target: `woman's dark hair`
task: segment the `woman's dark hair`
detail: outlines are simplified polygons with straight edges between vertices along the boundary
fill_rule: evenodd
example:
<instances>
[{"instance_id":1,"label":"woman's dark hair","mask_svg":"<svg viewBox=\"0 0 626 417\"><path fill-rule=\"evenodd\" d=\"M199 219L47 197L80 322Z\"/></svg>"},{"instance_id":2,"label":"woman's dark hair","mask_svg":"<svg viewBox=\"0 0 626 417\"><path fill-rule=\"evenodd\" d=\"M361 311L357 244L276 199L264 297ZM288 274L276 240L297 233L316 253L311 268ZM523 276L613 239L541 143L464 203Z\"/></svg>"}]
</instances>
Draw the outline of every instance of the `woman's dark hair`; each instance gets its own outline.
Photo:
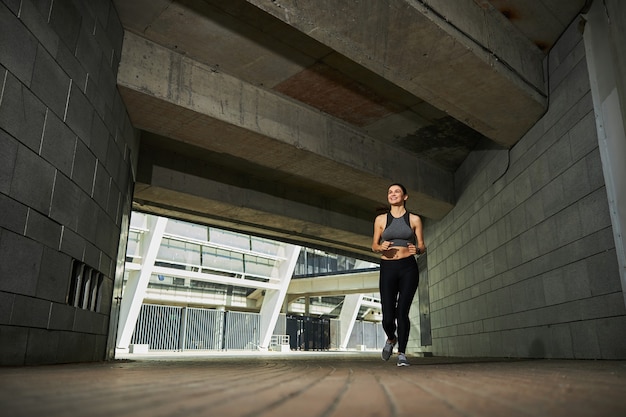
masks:
<instances>
[{"instance_id":1,"label":"woman's dark hair","mask_svg":"<svg viewBox=\"0 0 626 417\"><path fill-rule=\"evenodd\" d=\"M388 189L392 187L392 186L396 186L400 187L403 192L403 194L407 195L407 190L405 186L399 183L394 183L389 185Z\"/></svg>"}]
</instances>

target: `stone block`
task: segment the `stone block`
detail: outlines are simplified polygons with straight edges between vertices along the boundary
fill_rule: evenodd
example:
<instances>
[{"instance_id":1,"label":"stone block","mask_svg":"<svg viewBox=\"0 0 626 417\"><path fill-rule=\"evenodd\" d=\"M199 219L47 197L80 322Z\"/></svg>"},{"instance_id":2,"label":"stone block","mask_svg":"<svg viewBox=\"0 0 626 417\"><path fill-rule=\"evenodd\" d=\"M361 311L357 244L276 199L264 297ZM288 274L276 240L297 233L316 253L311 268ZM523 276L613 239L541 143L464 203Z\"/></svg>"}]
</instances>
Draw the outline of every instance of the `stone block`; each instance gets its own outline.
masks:
<instances>
[{"instance_id":1,"label":"stone block","mask_svg":"<svg viewBox=\"0 0 626 417\"><path fill-rule=\"evenodd\" d=\"M570 205L555 215L557 240L557 246L564 246L578 239L582 238L582 220L579 212L578 205Z\"/></svg>"},{"instance_id":2,"label":"stone block","mask_svg":"<svg viewBox=\"0 0 626 417\"><path fill-rule=\"evenodd\" d=\"M90 151L87 145L81 140L77 140L76 149L74 159L74 164L71 179L80 186L82 190L90 196L92 193L93 185L93 181L95 173L96 159L94 155Z\"/></svg>"},{"instance_id":3,"label":"stone block","mask_svg":"<svg viewBox=\"0 0 626 417\"><path fill-rule=\"evenodd\" d=\"M36 97L14 76L10 73L8 73L2 89L2 99L0 102L0 125L4 131L8 133L20 142L37 153L40 147L43 125L46 112L45 105Z\"/></svg>"},{"instance_id":4,"label":"stone block","mask_svg":"<svg viewBox=\"0 0 626 417\"><path fill-rule=\"evenodd\" d=\"M18 146L17 142L2 130L0 130L0 149L3 149L0 153L0 193L9 194L14 170Z\"/></svg>"},{"instance_id":5,"label":"stone block","mask_svg":"<svg viewBox=\"0 0 626 417\"><path fill-rule=\"evenodd\" d=\"M109 191L111 183L111 178L104 165L97 160L95 177L93 187L93 198L98 205L106 210L108 199Z\"/></svg>"},{"instance_id":6,"label":"stone block","mask_svg":"<svg viewBox=\"0 0 626 417\"><path fill-rule=\"evenodd\" d=\"M10 324L10 323L15 295L10 293L0 291L0 325L6 325Z\"/></svg>"},{"instance_id":7,"label":"stone block","mask_svg":"<svg viewBox=\"0 0 626 417\"><path fill-rule=\"evenodd\" d=\"M66 299L67 295L71 272L72 258L68 255L53 249L44 247L39 278L36 293L37 297L59 303L66 303Z\"/></svg>"},{"instance_id":8,"label":"stone block","mask_svg":"<svg viewBox=\"0 0 626 417\"><path fill-rule=\"evenodd\" d=\"M97 81L89 79L89 81L84 89L84 93L94 110L94 119L99 118L104 121L111 117L110 115L110 111L112 104L113 97L115 96L115 90L111 89L103 90ZM106 74L106 71L102 72Z\"/></svg>"},{"instance_id":9,"label":"stone block","mask_svg":"<svg viewBox=\"0 0 626 417\"><path fill-rule=\"evenodd\" d=\"M563 186L561 182L561 178L557 177L547 184L539 193L540 197L543 202L543 209L546 217L551 216L564 208L564 201Z\"/></svg>"},{"instance_id":10,"label":"stone block","mask_svg":"<svg viewBox=\"0 0 626 417\"><path fill-rule=\"evenodd\" d=\"M555 269L542 275L544 286L546 305L554 305L566 302L567 298L565 292L565 283L563 277L563 271L560 269Z\"/></svg>"},{"instance_id":11,"label":"stone block","mask_svg":"<svg viewBox=\"0 0 626 417\"><path fill-rule=\"evenodd\" d=\"M19 235L6 231L1 231L0 238L0 278L0 291L4 291L12 293L34 296L36 292L37 278L39 274L43 247L41 244Z\"/></svg>"},{"instance_id":12,"label":"stone block","mask_svg":"<svg viewBox=\"0 0 626 417\"><path fill-rule=\"evenodd\" d=\"M95 351L96 335L76 332L58 332L61 334L57 351L57 363L72 362L86 362L98 360L94 354Z\"/></svg>"},{"instance_id":13,"label":"stone block","mask_svg":"<svg viewBox=\"0 0 626 417\"><path fill-rule=\"evenodd\" d=\"M45 329L31 328L29 331L27 351L26 349L25 365L37 365L52 364L57 362L56 354L58 353L59 338L63 336L57 332Z\"/></svg>"},{"instance_id":14,"label":"stone block","mask_svg":"<svg viewBox=\"0 0 626 417\"><path fill-rule=\"evenodd\" d=\"M549 163L548 158L544 153L531 162L532 163L528 169L529 173L529 178L531 183L531 187L533 194L538 193L545 185L549 183L551 178L549 172Z\"/></svg>"},{"instance_id":15,"label":"stone block","mask_svg":"<svg viewBox=\"0 0 626 417\"><path fill-rule=\"evenodd\" d=\"M30 296L16 295L13 306L13 312L11 320L11 325L35 328L40 328L45 329L48 325L50 308L51 302Z\"/></svg>"},{"instance_id":16,"label":"stone block","mask_svg":"<svg viewBox=\"0 0 626 417\"><path fill-rule=\"evenodd\" d=\"M537 244L539 248L539 253L549 253L557 248L557 234L556 223L555 219L551 217L538 224L536 228L537 236Z\"/></svg>"},{"instance_id":17,"label":"stone block","mask_svg":"<svg viewBox=\"0 0 626 417\"><path fill-rule=\"evenodd\" d=\"M21 327L9 326L1 326L0 327L0 366L8 366L23 365L27 347L29 329Z\"/></svg>"},{"instance_id":18,"label":"stone block","mask_svg":"<svg viewBox=\"0 0 626 417\"><path fill-rule=\"evenodd\" d=\"M82 66L86 69L90 79L92 79L95 83L100 77L100 72L109 70L109 67L102 67L102 51L101 47L98 43L96 38L92 35L93 31L88 32L84 26L82 29L78 31L77 43L75 51L76 56ZM89 29L93 29L93 25L89 28Z\"/></svg>"},{"instance_id":19,"label":"stone block","mask_svg":"<svg viewBox=\"0 0 626 417\"><path fill-rule=\"evenodd\" d=\"M622 314L621 316L609 317L598 320L597 327L597 334L601 352L600 359L615 360L626 358L626 343L620 343L615 341L622 341L626 340L626 316Z\"/></svg>"},{"instance_id":20,"label":"stone block","mask_svg":"<svg viewBox=\"0 0 626 417\"><path fill-rule=\"evenodd\" d=\"M551 177L555 178L562 174L572 163L570 144L567 135L564 135L551 146L547 153L548 159L548 168Z\"/></svg>"},{"instance_id":21,"label":"stone block","mask_svg":"<svg viewBox=\"0 0 626 417\"><path fill-rule=\"evenodd\" d=\"M31 89L36 96L59 117L63 118L65 112L68 92L71 82L68 76L48 52L42 48L38 48L34 68Z\"/></svg>"},{"instance_id":22,"label":"stone block","mask_svg":"<svg viewBox=\"0 0 626 417\"><path fill-rule=\"evenodd\" d=\"M569 323L564 324L554 324L546 327L547 339L549 342L546 358L572 358L574 354L573 351L572 338L570 330Z\"/></svg>"},{"instance_id":23,"label":"stone block","mask_svg":"<svg viewBox=\"0 0 626 417\"><path fill-rule=\"evenodd\" d=\"M599 149L595 149L586 157L587 169L587 173L588 175L587 180L590 186L590 190L597 190L605 188L605 180L602 167L602 163L600 155Z\"/></svg>"},{"instance_id":24,"label":"stone block","mask_svg":"<svg viewBox=\"0 0 626 417\"><path fill-rule=\"evenodd\" d=\"M109 146L113 146L115 145L108 143L113 141L108 130L101 117L96 114L92 120L90 145L90 149L94 155L104 166L108 167L107 154Z\"/></svg>"},{"instance_id":25,"label":"stone block","mask_svg":"<svg viewBox=\"0 0 626 417\"><path fill-rule=\"evenodd\" d=\"M84 257L85 247L86 243L84 238L77 234L76 232L69 228L65 227L63 233L61 240L61 245L60 247L62 252L67 254L76 260L83 261Z\"/></svg>"},{"instance_id":26,"label":"stone block","mask_svg":"<svg viewBox=\"0 0 626 417\"><path fill-rule=\"evenodd\" d=\"M617 261L616 250L612 250L604 251L596 254L586 259L586 268L581 268L584 274L589 277L588 285L593 296L603 295L613 293L621 292L622 290L619 273L619 266Z\"/></svg>"},{"instance_id":27,"label":"stone block","mask_svg":"<svg viewBox=\"0 0 626 417\"><path fill-rule=\"evenodd\" d=\"M68 49L72 51L76 49L77 40L80 32L82 17L74 5L74 1L65 0L61 1L55 1L53 2L49 20L51 26L56 32Z\"/></svg>"},{"instance_id":28,"label":"stone block","mask_svg":"<svg viewBox=\"0 0 626 417\"><path fill-rule=\"evenodd\" d=\"M545 219L545 215L543 209L543 205L541 200L538 194L534 194L525 202L524 206L526 214L526 223L528 228L533 228L538 224Z\"/></svg>"},{"instance_id":29,"label":"stone block","mask_svg":"<svg viewBox=\"0 0 626 417\"><path fill-rule=\"evenodd\" d=\"M118 146L113 142L111 142L107 152L106 161L106 166L108 171L113 177L115 183L120 184L125 184L128 169L126 164L124 163L123 156L120 152Z\"/></svg>"},{"instance_id":30,"label":"stone block","mask_svg":"<svg viewBox=\"0 0 626 417\"><path fill-rule=\"evenodd\" d=\"M111 309L112 301L112 297L114 285L113 279L109 276L105 276L101 285L100 293L101 295L99 301L98 300L97 312L104 313L108 313Z\"/></svg>"},{"instance_id":31,"label":"stone block","mask_svg":"<svg viewBox=\"0 0 626 417\"><path fill-rule=\"evenodd\" d=\"M119 221L120 206L120 202L122 194L117 185L114 181L111 184L110 190L106 207L105 208L108 216L115 221Z\"/></svg>"},{"instance_id":32,"label":"stone block","mask_svg":"<svg viewBox=\"0 0 626 417\"><path fill-rule=\"evenodd\" d=\"M65 70L72 80L72 83L83 91L84 91L89 84L86 70L82 66L71 50L69 50L65 44L61 43L58 48L56 56L56 60L61 67Z\"/></svg>"},{"instance_id":33,"label":"stone block","mask_svg":"<svg viewBox=\"0 0 626 417\"><path fill-rule=\"evenodd\" d=\"M84 262L89 266L95 269L97 269L99 265L100 261L100 249L90 242L88 240L85 247Z\"/></svg>"},{"instance_id":34,"label":"stone block","mask_svg":"<svg viewBox=\"0 0 626 417\"><path fill-rule=\"evenodd\" d=\"M522 262L527 262L538 257L540 254L537 243L537 238L536 229L531 228L526 231L519 236L522 255Z\"/></svg>"},{"instance_id":35,"label":"stone block","mask_svg":"<svg viewBox=\"0 0 626 417\"><path fill-rule=\"evenodd\" d=\"M75 307L60 303L52 303L50 314L50 318L48 326L48 329L54 330L71 331L73 327L76 308Z\"/></svg>"},{"instance_id":36,"label":"stone block","mask_svg":"<svg viewBox=\"0 0 626 417\"><path fill-rule=\"evenodd\" d=\"M26 221L28 213L28 207L3 194L0 193L0 213L3 213L0 217L0 227L21 235L26 227Z\"/></svg>"},{"instance_id":37,"label":"stone block","mask_svg":"<svg viewBox=\"0 0 626 417\"><path fill-rule=\"evenodd\" d=\"M596 359L601 357L601 353L596 328L598 324L597 321L586 320L588 321L583 321L573 322L569 324L572 337L573 353L575 359Z\"/></svg>"},{"instance_id":38,"label":"stone block","mask_svg":"<svg viewBox=\"0 0 626 417\"><path fill-rule=\"evenodd\" d=\"M528 229L526 211L525 205L520 205L513 208L509 213L507 217L508 223L508 227L510 231L510 236L513 238L518 236L522 233Z\"/></svg>"},{"instance_id":39,"label":"stone block","mask_svg":"<svg viewBox=\"0 0 626 417\"><path fill-rule=\"evenodd\" d=\"M597 132L595 120L593 112L590 112L582 118L579 122L575 124L569 132L570 146L572 154L572 159L577 160L583 158L594 150L598 148Z\"/></svg>"},{"instance_id":40,"label":"stone block","mask_svg":"<svg viewBox=\"0 0 626 417\"><path fill-rule=\"evenodd\" d=\"M36 39L17 17L15 12L8 9L4 2L0 4L0 21L3 23L0 26L0 64L8 69L11 73L16 75L26 85L30 86L38 43Z\"/></svg>"},{"instance_id":41,"label":"stone block","mask_svg":"<svg viewBox=\"0 0 626 417\"><path fill-rule=\"evenodd\" d=\"M14 175L11 188L11 197L24 204L42 213L48 213L50 206L55 174L55 170L53 166L25 147L19 147L17 154Z\"/></svg>"},{"instance_id":42,"label":"stone block","mask_svg":"<svg viewBox=\"0 0 626 417\"><path fill-rule=\"evenodd\" d=\"M53 28L49 25L47 20L50 7L49 0L31 0L29 1L22 1L19 13L19 17L31 34L35 37L42 47L46 49L52 56L56 56L59 46L60 40ZM47 3L47 8L44 7Z\"/></svg>"},{"instance_id":43,"label":"stone block","mask_svg":"<svg viewBox=\"0 0 626 417\"><path fill-rule=\"evenodd\" d=\"M26 236L47 246L54 249L58 249L59 247L62 230L62 226L56 222L34 210L30 210L29 213L25 233Z\"/></svg>"},{"instance_id":44,"label":"stone block","mask_svg":"<svg viewBox=\"0 0 626 417\"><path fill-rule=\"evenodd\" d=\"M54 185L54 189L50 211L50 217L62 225L67 227L72 230L77 230L78 220L80 213L80 202L82 197L87 198L84 192L80 189L78 185L73 182L67 177L61 173L57 173L57 177Z\"/></svg>"},{"instance_id":45,"label":"stone block","mask_svg":"<svg viewBox=\"0 0 626 417\"><path fill-rule=\"evenodd\" d=\"M582 199L578 202L581 218L584 219L581 226L581 233L583 236L587 236L596 232L597 231L611 226L611 222L610 213L608 205L608 200L605 188L602 188L595 191Z\"/></svg>"},{"instance_id":46,"label":"stone block","mask_svg":"<svg viewBox=\"0 0 626 417\"><path fill-rule=\"evenodd\" d=\"M103 334L103 321L107 317L101 314L88 310L80 309L76 309L75 319L73 331L81 333L98 334Z\"/></svg>"},{"instance_id":47,"label":"stone block","mask_svg":"<svg viewBox=\"0 0 626 417\"><path fill-rule=\"evenodd\" d=\"M68 177L71 177L75 149L76 145L76 135L64 124L62 120L53 113L49 112L43 131L43 135L40 154L44 158Z\"/></svg>"},{"instance_id":48,"label":"stone block","mask_svg":"<svg viewBox=\"0 0 626 417\"><path fill-rule=\"evenodd\" d=\"M89 148L91 145L91 131L94 114L93 107L83 92L81 91L80 86L72 85L70 90L70 94L67 106L67 114L65 119L67 124Z\"/></svg>"},{"instance_id":49,"label":"stone block","mask_svg":"<svg viewBox=\"0 0 626 417\"><path fill-rule=\"evenodd\" d=\"M110 256L103 252L101 255L100 262L98 269L100 272L106 276L113 276L115 273L115 262ZM116 238L119 244L119 237Z\"/></svg>"}]
</instances>

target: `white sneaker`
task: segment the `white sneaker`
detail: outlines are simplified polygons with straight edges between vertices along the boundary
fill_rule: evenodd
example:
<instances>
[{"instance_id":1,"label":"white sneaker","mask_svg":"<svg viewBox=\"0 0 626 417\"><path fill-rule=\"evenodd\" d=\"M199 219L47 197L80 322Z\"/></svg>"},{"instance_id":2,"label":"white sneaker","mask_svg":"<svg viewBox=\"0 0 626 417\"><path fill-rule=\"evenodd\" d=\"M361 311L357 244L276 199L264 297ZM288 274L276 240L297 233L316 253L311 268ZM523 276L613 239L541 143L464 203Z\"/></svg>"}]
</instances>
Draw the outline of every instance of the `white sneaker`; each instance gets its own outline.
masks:
<instances>
[{"instance_id":1,"label":"white sneaker","mask_svg":"<svg viewBox=\"0 0 626 417\"><path fill-rule=\"evenodd\" d=\"M410 364L407 359L404 353L399 353L398 356L397 365L398 367L405 366L410 366Z\"/></svg>"},{"instance_id":2,"label":"white sneaker","mask_svg":"<svg viewBox=\"0 0 626 417\"><path fill-rule=\"evenodd\" d=\"M391 356L393 352L394 347L397 341L397 339L392 342L387 341L382 351L381 356L384 361L388 361Z\"/></svg>"}]
</instances>

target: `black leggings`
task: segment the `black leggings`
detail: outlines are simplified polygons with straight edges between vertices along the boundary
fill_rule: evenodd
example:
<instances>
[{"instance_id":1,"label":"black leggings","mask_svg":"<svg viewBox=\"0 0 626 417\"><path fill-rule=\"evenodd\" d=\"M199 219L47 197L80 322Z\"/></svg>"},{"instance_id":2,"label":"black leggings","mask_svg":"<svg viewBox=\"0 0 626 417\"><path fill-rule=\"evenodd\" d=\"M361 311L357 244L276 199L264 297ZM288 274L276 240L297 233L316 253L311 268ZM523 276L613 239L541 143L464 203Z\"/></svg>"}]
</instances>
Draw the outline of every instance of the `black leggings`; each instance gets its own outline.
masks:
<instances>
[{"instance_id":1,"label":"black leggings","mask_svg":"<svg viewBox=\"0 0 626 417\"><path fill-rule=\"evenodd\" d=\"M381 300L383 318L381 323L389 341L395 339L396 329L398 332L398 351L404 353L407 345L410 331L409 311L419 283L419 272L416 260L414 256L410 256L399 260L380 260L380 272L379 285Z\"/></svg>"}]
</instances>

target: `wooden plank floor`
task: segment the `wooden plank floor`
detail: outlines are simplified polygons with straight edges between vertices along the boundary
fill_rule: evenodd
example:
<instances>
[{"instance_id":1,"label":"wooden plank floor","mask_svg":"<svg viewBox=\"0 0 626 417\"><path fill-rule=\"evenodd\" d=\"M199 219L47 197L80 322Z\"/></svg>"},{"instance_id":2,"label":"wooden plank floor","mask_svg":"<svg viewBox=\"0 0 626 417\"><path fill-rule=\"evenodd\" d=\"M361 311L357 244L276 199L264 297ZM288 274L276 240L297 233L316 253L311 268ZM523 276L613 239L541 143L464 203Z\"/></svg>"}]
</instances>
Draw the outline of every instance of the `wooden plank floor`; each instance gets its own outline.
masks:
<instances>
[{"instance_id":1,"label":"wooden plank floor","mask_svg":"<svg viewBox=\"0 0 626 417\"><path fill-rule=\"evenodd\" d=\"M0 414L7 417L36 416L56 417L127 416L207 416L304 417L421 416L594 416L626 416L626 361L520 360L440 358L410 358L413 366L397 368L394 357L388 362L381 361L378 352L323 352L281 353L270 352L253 354L216 354L130 355L112 362L98 363L0 368Z\"/></svg>"}]
</instances>

